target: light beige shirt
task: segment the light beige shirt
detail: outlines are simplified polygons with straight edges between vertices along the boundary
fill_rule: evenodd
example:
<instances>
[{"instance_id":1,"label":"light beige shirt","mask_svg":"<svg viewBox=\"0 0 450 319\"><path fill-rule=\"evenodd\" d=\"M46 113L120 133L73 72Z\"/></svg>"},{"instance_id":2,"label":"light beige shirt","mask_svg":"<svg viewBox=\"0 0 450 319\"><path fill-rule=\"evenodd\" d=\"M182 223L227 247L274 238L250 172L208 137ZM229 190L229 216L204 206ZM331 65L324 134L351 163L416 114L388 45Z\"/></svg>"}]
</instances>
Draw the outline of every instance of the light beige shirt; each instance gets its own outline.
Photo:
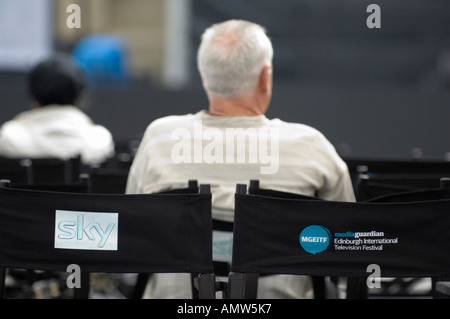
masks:
<instances>
[{"instance_id":1,"label":"light beige shirt","mask_svg":"<svg viewBox=\"0 0 450 319\"><path fill-rule=\"evenodd\" d=\"M319 131L306 125L286 122L276 119L271 120L264 116L234 117L211 116L205 110L194 114L161 118L150 124L145 133L130 170L126 193L152 193L169 189L186 187L188 180L195 179L201 184L211 184L213 219L233 222L234 198L237 183L248 184L251 179L260 180L260 187L312 196L335 201L355 201L353 189L347 167L332 145ZM298 298L311 296L311 286L306 277L292 276L270 276L260 280L258 296L262 298ZM185 298L190 296L190 289L184 289L171 279L178 275L154 275L147 289L147 296L158 298ZM292 287L304 287L303 292ZM189 279L185 277L185 285L189 285Z\"/></svg>"}]
</instances>

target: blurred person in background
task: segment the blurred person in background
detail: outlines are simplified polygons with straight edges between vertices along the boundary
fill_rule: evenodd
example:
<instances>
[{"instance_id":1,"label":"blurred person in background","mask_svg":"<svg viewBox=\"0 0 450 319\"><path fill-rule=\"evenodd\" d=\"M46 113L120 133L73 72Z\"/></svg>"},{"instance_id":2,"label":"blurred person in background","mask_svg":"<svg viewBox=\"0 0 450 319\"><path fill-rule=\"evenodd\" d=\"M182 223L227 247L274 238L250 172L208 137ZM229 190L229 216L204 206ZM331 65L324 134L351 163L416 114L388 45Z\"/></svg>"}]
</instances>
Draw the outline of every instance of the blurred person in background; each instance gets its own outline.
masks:
<instances>
[{"instance_id":1,"label":"blurred person in background","mask_svg":"<svg viewBox=\"0 0 450 319\"><path fill-rule=\"evenodd\" d=\"M96 124L77 106L86 88L85 77L69 56L61 54L37 64L28 75L28 89L31 99L31 109L18 114L12 119L3 124L0 129L0 156L11 158L57 158L66 159L81 156L82 163L88 165L101 163L114 155L114 144L112 134L104 127Z\"/></svg>"},{"instance_id":2,"label":"blurred person in background","mask_svg":"<svg viewBox=\"0 0 450 319\"><path fill-rule=\"evenodd\" d=\"M355 201L354 193L347 166L327 139L318 131L306 125L268 119L265 115L270 103L272 94L272 70L273 48L264 28L251 22L240 20L230 20L210 27L204 32L198 54L198 65L204 87L209 100L209 110L180 116L170 116L156 120L148 126L134 160L128 178L127 193L134 194L159 192L168 189L186 187L188 179L197 179L200 184L211 184L213 219L231 223L234 219L234 197L237 183L246 184L252 179L260 180L261 187L339 201ZM311 278L303 276L280 275L259 277L257 298L313 298ZM183 274L153 274L149 280L144 298L191 298L190 276ZM248 140L264 138L257 133L265 132L268 143L265 155L270 155L272 165L268 165L267 157L257 156L242 162L237 151L228 157L227 133L229 129L247 131L248 135L237 134L233 148L246 139L247 156L250 152ZM214 153L207 151L208 144L218 139Z\"/></svg>"}]
</instances>

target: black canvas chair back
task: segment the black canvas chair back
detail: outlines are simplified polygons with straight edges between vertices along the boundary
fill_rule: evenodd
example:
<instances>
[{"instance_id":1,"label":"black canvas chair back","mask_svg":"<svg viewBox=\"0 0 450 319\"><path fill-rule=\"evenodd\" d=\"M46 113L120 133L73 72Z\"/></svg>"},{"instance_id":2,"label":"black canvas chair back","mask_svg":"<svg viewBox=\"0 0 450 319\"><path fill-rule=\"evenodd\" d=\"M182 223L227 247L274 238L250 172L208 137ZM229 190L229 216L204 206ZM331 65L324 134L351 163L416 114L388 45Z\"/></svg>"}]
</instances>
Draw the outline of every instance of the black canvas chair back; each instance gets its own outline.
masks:
<instances>
[{"instance_id":1,"label":"black canvas chair back","mask_svg":"<svg viewBox=\"0 0 450 319\"><path fill-rule=\"evenodd\" d=\"M366 201L367 202L391 203L400 202L408 202L425 201L446 199L450 199L450 184L449 182L450 178L444 177L439 179L437 183L439 187L418 189L412 190L398 190L389 192L387 191L379 192L384 195L372 196L377 194L378 190L377 188ZM383 188L383 190L392 189L385 185L377 187ZM369 191L375 189L370 187L375 185L371 185L365 189Z\"/></svg>"},{"instance_id":2,"label":"black canvas chair back","mask_svg":"<svg viewBox=\"0 0 450 319\"><path fill-rule=\"evenodd\" d=\"M205 187L200 191L209 193L211 191L208 189L208 185L200 185L200 188L197 181L198 180L189 180L186 188L180 188L167 190L156 193L159 194L170 194L174 195L179 194L194 194L199 192L201 187Z\"/></svg>"},{"instance_id":3,"label":"black canvas chair back","mask_svg":"<svg viewBox=\"0 0 450 319\"><path fill-rule=\"evenodd\" d=\"M272 197L290 199L294 199L315 200L320 200L319 198L315 197L307 196L305 195L279 191L274 190L260 187L260 181L258 180L250 180L249 188L248 189L248 193L254 195L259 195L267 197ZM245 194L245 185L238 185L238 187L242 187L241 191Z\"/></svg>"},{"instance_id":4,"label":"black canvas chair back","mask_svg":"<svg viewBox=\"0 0 450 319\"><path fill-rule=\"evenodd\" d=\"M67 159L50 158L28 159L12 159L0 158L0 178L10 180L22 185L29 184L43 184L56 183L60 184L65 183L72 183L77 181L81 171L81 158L79 157Z\"/></svg>"},{"instance_id":5,"label":"black canvas chair back","mask_svg":"<svg viewBox=\"0 0 450 319\"><path fill-rule=\"evenodd\" d=\"M78 157L65 159L49 158L31 159L33 172L33 183L71 183L77 180L79 175L81 171L81 158L79 155Z\"/></svg>"},{"instance_id":6,"label":"black canvas chair back","mask_svg":"<svg viewBox=\"0 0 450 319\"><path fill-rule=\"evenodd\" d=\"M350 159L345 159L345 161L351 174L358 174L364 171L379 174L434 174L438 175L450 173L450 162L446 161L436 161L414 160L374 159Z\"/></svg>"},{"instance_id":7,"label":"black canvas chair back","mask_svg":"<svg viewBox=\"0 0 450 319\"><path fill-rule=\"evenodd\" d=\"M440 180L445 176L450 176L450 175L420 174L414 174L410 175L400 174L389 175L381 174L365 174L360 175L357 185L356 192L356 197L358 201L363 201L372 200L379 197L403 192L407 192L423 190L436 189L440 187Z\"/></svg>"},{"instance_id":8,"label":"black canvas chair back","mask_svg":"<svg viewBox=\"0 0 450 319\"><path fill-rule=\"evenodd\" d=\"M0 158L0 178L3 179L13 180L18 183L25 184L29 184L33 182L32 162L29 160L14 159Z\"/></svg>"},{"instance_id":9,"label":"black canvas chair back","mask_svg":"<svg viewBox=\"0 0 450 319\"><path fill-rule=\"evenodd\" d=\"M82 272L121 273L175 273L212 274L211 201L211 194L117 195L82 194L59 193L0 188L0 267L14 268L65 271L69 265L74 264L79 266ZM199 298L212 298L214 286L209 290L199 278Z\"/></svg>"},{"instance_id":10,"label":"black canvas chair back","mask_svg":"<svg viewBox=\"0 0 450 319\"><path fill-rule=\"evenodd\" d=\"M437 182L440 176L448 176L450 173L450 162L446 161L407 160L395 159L367 159L347 158L345 161L348 167L355 191L357 190L360 175L364 173L376 178L376 182L389 185L395 185L402 188L405 191L415 190L415 186L428 188L439 187L433 183ZM375 196L380 196L385 194L379 194ZM368 199L366 196L363 200ZM425 181L427 185L424 185Z\"/></svg>"},{"instance_id":11,"label":"black canvas chair back","mask_svg":"<svg viewBox=\"0 0 450 319\"><path fill-rule=\"evenodd\" d=\"M48 183L17 183L13 180L4 179L0 180L2 187L8 187L18 189L41 191L59 192L68 193L91 193L90 175L86 174L79 174L79 180L68 183L64 182L60 183L56 183L52 182Z\"/></svg>"},{"instance_id":12,"label":"black canvas chair back","mask_svg":"<svg viewBox=\"0 0 450 319\"><path fill-rule=\"evenodd\" d=\"M103 194L125 194L129 170L120 168L105 168L102 167L98 168L93 168L89 170L91 190L92 193Z\"/></svg>"},{"instance_id":13,"label":"black canvas chair back","mask_svg":"<svg viewBox=\"0 0 450 319\"><path fill-rule=\"evenodd\" d=\"M367 268L371 263L380 266L382 277L429 277L446 278L450 276L450 259L448 253L450 246L450 200L404 203L355 203L276 198L240 193L235 196L235 216L232 273L230 277L231 298L248 297L245 284L246 274L287 274L321 276L368 277Z\"/></svg>"}]
</instances>

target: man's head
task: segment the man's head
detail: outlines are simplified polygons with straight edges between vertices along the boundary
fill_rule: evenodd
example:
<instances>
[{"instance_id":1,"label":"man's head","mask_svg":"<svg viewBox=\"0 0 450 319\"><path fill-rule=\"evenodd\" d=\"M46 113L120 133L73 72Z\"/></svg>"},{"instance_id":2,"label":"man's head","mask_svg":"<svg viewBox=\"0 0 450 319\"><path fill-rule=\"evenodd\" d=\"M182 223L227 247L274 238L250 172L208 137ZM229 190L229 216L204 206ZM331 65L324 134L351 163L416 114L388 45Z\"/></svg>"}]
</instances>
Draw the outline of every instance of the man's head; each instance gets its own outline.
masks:
<instances>
[{"instance_id":1,"label":"man's head","mask_svg":"<svg viewBox=\"0 0 450 319\"><path fill-rule=\"evenodd\" d=\"M85 79L83 73L78 69L69 56L62 55L61 54L37 64L31 71L28 78L28 87L32 100L40 106L44 106L56 104L59 105L74 105L86 87Z\"/></svg>"},{"instance_id":2,"label":"man's head","mask_svg":"<svg viewBox=\"0 0 450 319\"><path fill-rule=\"evenodd\" d=\"M198 54L198 65L203 84L209 97L213 96L225 99L230 99L255 94L255 90L262 85L269 85L271 95L273 47L270 40L266 34L265 29L259 25L247 21L239 20L230 20L225 22L213 25L204 32Z\"/></svg>"}]
</instances>

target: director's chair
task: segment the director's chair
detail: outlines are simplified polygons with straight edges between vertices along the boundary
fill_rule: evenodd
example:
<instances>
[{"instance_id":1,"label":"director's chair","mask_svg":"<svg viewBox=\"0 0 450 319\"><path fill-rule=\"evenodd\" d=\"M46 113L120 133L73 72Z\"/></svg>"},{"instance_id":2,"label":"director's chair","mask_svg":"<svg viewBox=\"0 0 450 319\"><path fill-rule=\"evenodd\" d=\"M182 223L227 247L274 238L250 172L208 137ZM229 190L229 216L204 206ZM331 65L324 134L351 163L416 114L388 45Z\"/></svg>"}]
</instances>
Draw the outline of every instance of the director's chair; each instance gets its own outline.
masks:
<instances>
[{"instance_id":1,"label":"director's chair","mask_svg":"<svg viewBox=\"0 0 450 319\"><path fill-rule=\"evenodd\" d=\"M256 298L257 282L254 278L261 274L284 274L318 276L357 277L368 277L367 267L372 264L379 265L382 277L434 277L444 281L450 277L450 261L448 253L450 249L450 200L402 203L352 203L288 198L279 198L246 193L246 185L237 185L235 200L235 211L232 265L229 280L230 297L235 299ZM365 239L397 239L396 243L384 244L381 250L367 249L362 246L336 247L335 239L341 239L342 234L354 235L355 231L376 235ZM312 246L313 250L302 246L301 233L310 226L318 226L321 231L320 237L328 237L328 245ZM370 240L364 245L369 246Z\"/></svg>"},{"instance_id":2,"label":"director's chair","mask_svg":"<svg viewBox=\"0 0 450 319\"><path fill-rule=\"evenodd\" d=\"M0 297L4 297L5 268L14 268L59 271L66 272L68 265L77 264L83 273L175 273L179 272L195 274L198 290L198 298L214 298L215 292L212 259L211 212L211 193L177 194L116 195L63 193L5 188L0 188L0 265L3 269L0 284ZM81 296L87 298L87 292Z\"/></svg>"}]
</instances>

